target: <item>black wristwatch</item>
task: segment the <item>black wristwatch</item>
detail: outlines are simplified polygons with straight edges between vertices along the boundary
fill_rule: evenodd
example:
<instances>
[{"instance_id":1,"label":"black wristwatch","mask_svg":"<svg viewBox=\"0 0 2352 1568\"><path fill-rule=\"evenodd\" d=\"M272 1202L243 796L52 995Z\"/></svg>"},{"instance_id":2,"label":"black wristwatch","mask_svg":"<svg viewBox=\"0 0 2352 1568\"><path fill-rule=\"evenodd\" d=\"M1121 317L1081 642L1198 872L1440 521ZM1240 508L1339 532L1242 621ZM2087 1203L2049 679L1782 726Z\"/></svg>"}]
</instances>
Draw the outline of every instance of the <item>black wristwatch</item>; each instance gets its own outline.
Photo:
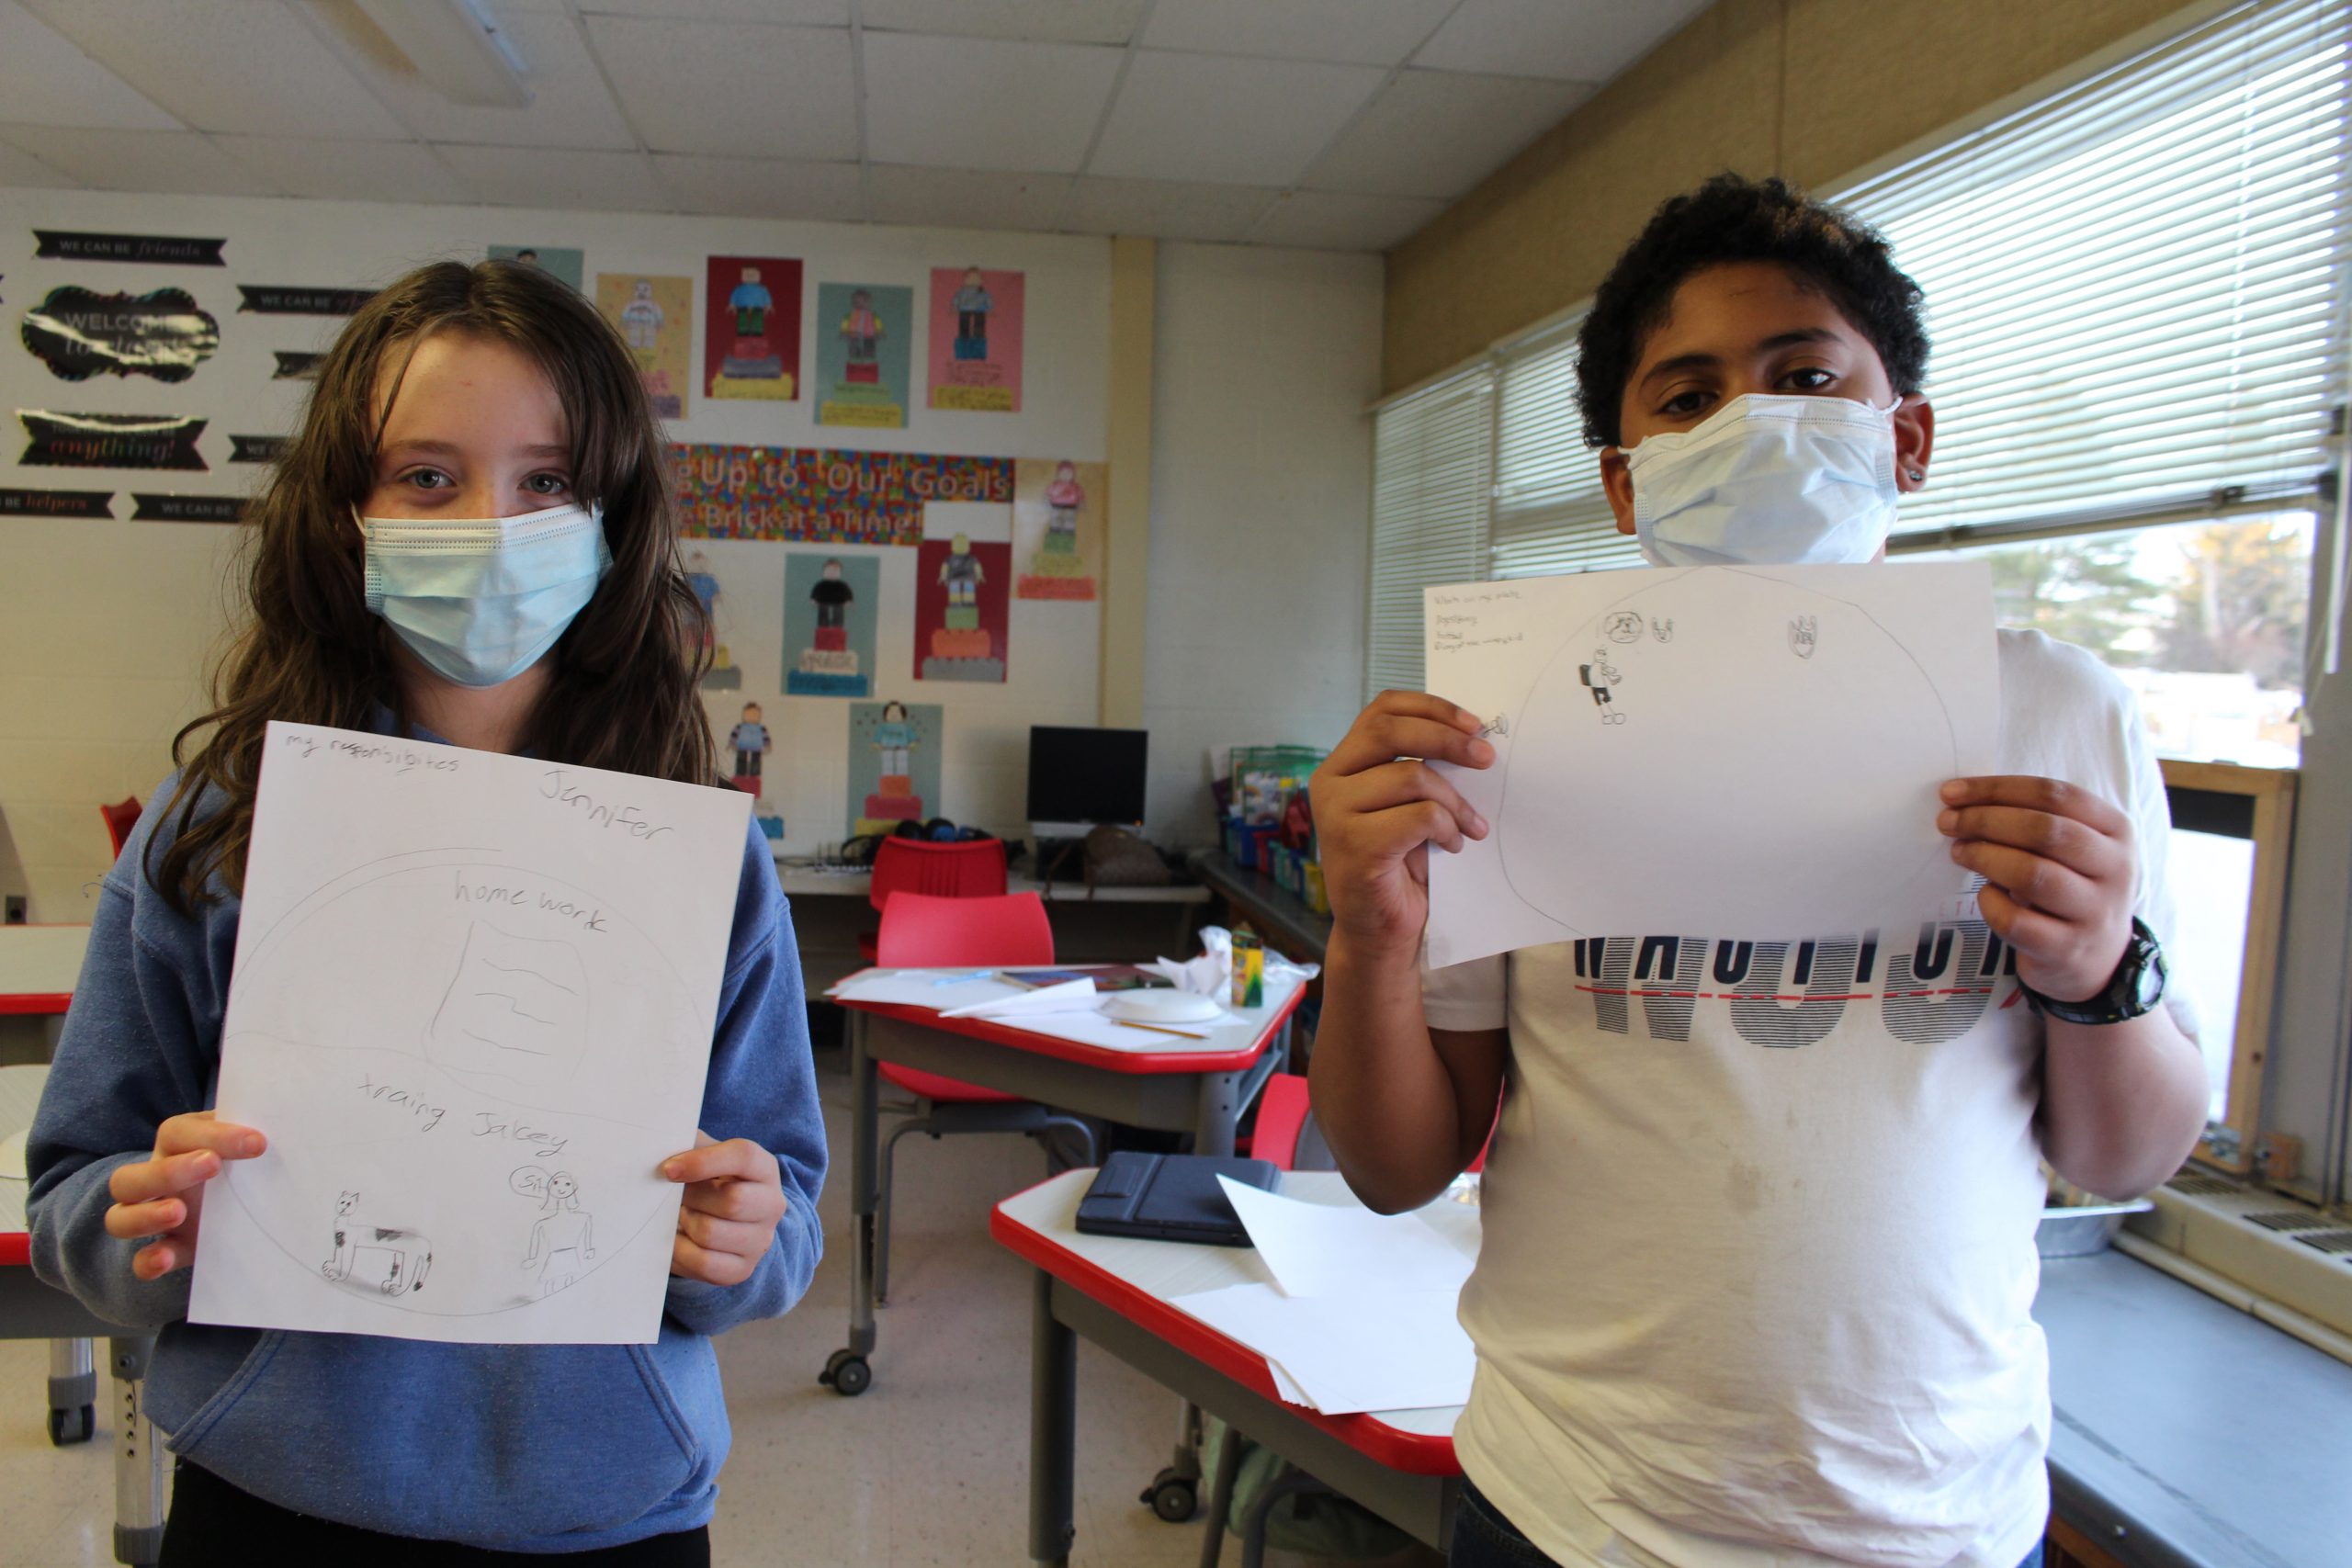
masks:
<instances>
[{"instance_id":1,"label":"black wristwatch","mask_svg":"<svg viewBox=\"0 0 2352 1568\"><path fill-rule=\"evenodd\" d=\"M2020 990L2030 1006L2044 1016L2076 1024L2097 1026L2124 1021L2149 1013L2158 1005L2165 989L2168 971L2155 936L2143 921L2133 918L2130 941L2112 976L2102 990L2080 1001L2065 1002L2046 996L2020 982Z\"/></svg>"}]
</instances>

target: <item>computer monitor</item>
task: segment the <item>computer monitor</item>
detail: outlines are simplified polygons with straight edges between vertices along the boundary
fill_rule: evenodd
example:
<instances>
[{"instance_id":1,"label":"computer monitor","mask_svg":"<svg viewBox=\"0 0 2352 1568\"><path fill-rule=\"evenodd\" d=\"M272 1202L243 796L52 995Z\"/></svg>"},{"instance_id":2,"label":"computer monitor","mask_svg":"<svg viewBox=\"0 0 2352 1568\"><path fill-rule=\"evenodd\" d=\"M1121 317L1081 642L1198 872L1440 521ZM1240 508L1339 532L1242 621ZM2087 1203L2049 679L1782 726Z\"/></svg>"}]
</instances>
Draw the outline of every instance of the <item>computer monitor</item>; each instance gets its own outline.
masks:
<instances>
[{"instance_id":1,"label":"computer monitor","mask_svg":"<svg viewBox=\"0 0 2352 1568\"><path fill-rule=\"evenodd\" d=\"M1140 826L1145 815L1148 734L1148 730L1035 726L1030 731L1027 811L1034 837L1041 840L1080 837L1097 825Z\"/></svg>"}]
</instances>

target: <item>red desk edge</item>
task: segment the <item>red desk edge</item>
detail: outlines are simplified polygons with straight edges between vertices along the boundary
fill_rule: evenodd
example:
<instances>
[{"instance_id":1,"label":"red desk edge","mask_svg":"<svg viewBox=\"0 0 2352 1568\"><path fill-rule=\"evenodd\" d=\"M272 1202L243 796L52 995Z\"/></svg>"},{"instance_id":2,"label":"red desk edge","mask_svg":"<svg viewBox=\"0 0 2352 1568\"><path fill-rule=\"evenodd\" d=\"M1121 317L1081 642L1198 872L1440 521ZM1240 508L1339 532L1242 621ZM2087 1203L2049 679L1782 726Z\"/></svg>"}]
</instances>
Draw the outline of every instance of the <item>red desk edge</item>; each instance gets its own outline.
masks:
<instances>
[{"instance_id":1,"label":"red desk edge","mask_svg":"<svg viewBox=\"0 0 2352 1568\"><path fill-rule=\"evenodd\" d=\"M1005 1214L1001 1201L990 1211L990 1235L1025 1260L1226 1376L1240 1383L1380 1464L1410 1474L1447 1477L1462 1473L1452 1437L1406 1432L1364 1414L1332 1416L1288 1404L1276 1391L1263 1357L1067 1248L1034 1228Z\"/></svg>"},{"instance_id":2,"label":"red desk edge","mask_svg":"<svg viewBox=\"0 0 2352 1568\"><path fill-rule=\"evenodd\" d=\"M1130 1053L1106 1049L1007 1026L992 1021L975 1018L945 1019L935 1010L908 1004L868 1002L821 996L838 1006L1021 1049L1033 1054L1129 1075L1238 1071L1253 1066L1279 1028L1292 1016L1306 990L1301 984L1271 1016L1249 1048L1237 1052L1158 1051Z\"/></svg>"},{"instance_id":3,"label":"red desk edge","mask_svg":"<svg viewBox=\"0 0 2352 1568\"><path fill-rule=\"evenodd\" d=\"M42 1016L63 1015L69 1009L72 994L71 990L59 992L0 993L0 1016ZM16 929L77 927L87 931L87 922L65 921L44 921ZM0 1250L0 1264L7 1261L5 1252Z\"/></svg>"}]
</instances>

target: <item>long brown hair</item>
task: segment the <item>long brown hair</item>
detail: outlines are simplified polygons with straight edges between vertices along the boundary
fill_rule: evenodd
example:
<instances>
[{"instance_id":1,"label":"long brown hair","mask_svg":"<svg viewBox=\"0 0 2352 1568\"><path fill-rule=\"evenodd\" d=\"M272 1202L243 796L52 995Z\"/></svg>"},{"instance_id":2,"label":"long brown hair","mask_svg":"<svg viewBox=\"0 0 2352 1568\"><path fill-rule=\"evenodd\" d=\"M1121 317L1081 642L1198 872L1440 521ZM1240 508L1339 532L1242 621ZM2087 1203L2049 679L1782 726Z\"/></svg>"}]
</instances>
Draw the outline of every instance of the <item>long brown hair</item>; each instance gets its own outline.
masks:
<instances>
[{"instance_id":1,"label":"long brown hair","mask_svg":"<svg viewBox=\"0 0 2352 1568\"><path fill-rule=\"evenodd\" d=\"M451 260L420 267L381 291L356 313L326 355L301 423L254 510L243 552L249 618L215 671L213 708L174 738L179 785L163 811L177 818L170 847L146 868L155 887L183 913L213 899L212 877L241 892L266 725L271 719L364 730L379 704L409 730L386 623L368 611L351 510L374 490L378 441L390 404L379 385L430 334L452 332L506 344L530 358L548 378L564 412L576 495L600 503L613 567L554 648L550 683L525 726L521 746L547 760L711 785L718 783L709 726L697 692L707 660L705 613L682 568L664 445L630 354L615 330L572 289L538 268L498 260L469 266ZM221 809L198 814L208 788L226 798Z\"/></svg>"}]
</instances>

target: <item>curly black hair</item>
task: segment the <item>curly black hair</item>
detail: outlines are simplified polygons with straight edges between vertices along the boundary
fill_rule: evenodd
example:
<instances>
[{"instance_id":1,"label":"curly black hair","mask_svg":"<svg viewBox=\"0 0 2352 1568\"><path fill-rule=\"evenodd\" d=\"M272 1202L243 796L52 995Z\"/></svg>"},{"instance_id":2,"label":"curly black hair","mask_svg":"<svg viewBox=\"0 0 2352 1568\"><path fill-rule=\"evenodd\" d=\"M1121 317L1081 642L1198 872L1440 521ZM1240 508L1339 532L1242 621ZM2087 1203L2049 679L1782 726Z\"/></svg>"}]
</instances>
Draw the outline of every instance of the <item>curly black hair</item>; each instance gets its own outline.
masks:
<instances>
[{"instance_id":1,"label":"curly black hair","mask_svg":"<svg viewBox=\"0 0 2352 1568\"><path fill-rule=\"evenodd\" d=\"M1875 347L1898 394L1914 395L1924 383L1929 344L1921 316L1922 290L1893 264L1889 244L1874 229L1838 209L1814 200L1777 176L1755 181L1727 172L1663 203L1610 271L1578 334L1577 401L1589 446L1621 446L1623 397L1647 338L1663 322L1678 288L1692 274L1714 265L1768 261L1785 266L1802 286L1824 295Z\"/></svg>"}]
</instances>

